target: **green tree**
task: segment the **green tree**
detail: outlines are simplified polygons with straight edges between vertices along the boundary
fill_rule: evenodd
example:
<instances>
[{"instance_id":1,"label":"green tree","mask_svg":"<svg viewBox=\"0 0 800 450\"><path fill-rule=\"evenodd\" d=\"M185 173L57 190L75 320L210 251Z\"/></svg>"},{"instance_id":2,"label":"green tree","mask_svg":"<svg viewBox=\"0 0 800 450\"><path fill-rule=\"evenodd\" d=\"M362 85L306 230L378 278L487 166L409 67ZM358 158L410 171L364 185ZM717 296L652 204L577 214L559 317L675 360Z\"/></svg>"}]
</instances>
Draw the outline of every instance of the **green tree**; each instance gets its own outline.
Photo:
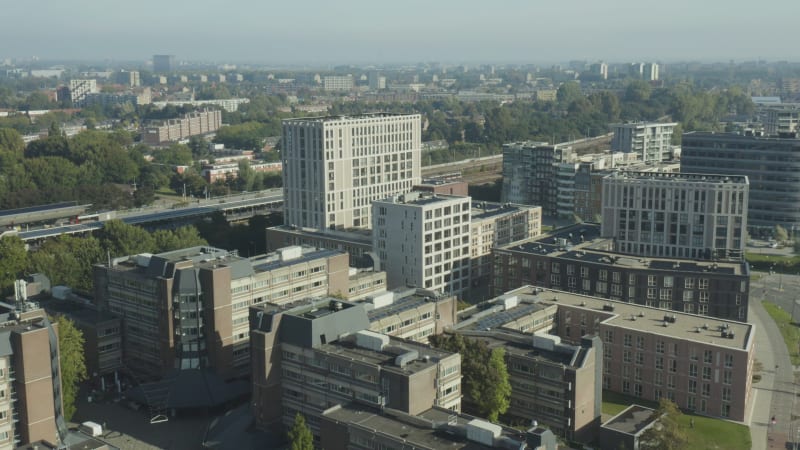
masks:
<instances>
[{"instance_id":1,"label":"green tree","mask_svg":"<svg viewBox=\"0 0 800 450\"><path fill-rule=\"evenodd\" d=\"M171 230L158 230L153 235L158 252L165 252L185 248L204 245L208 245L207 241L199 235L197 228L193 226L186 226Z\"/></svg>"},{"instance_id":2,"label":"green tree","mask_svg":"<svg viewBox=\"0 0 800 450\"><path fill-rule=\"evenodd\" d=\"M28 263L28 253L23 242L19 237L13 236L0 237L0 290L4 296L13 292L14 281L20 276L23 275Z\"/></svg>"},{"instance_id":3,"label":"green tree","mask_svg":"<svg viewBox=\"0 0 800 450\"><path fill-rule=\"evenodd\" d=\"M288 437L290 442L290 450L314 450L313 437L311 430L306 423L305 417L300 413L298 412L295 417L294 423L288 433Z\"/></svg>"},{"instance_id":4,"label":"green tree","mask_svg":"<svg viewBox=\"0 0 800 450\"><path fill-rule=\"evenodd\" d=\"M92 265L105 260L105 253L100 245L100 241L93 237L76 237L64 235L59 237L46 240L38 250L30 253L29 271L33 273L43 273L49 277L53 285L66 285L84 291L91 291L93 285L92 276Z\"/></svg>"},{"instance_id":5,"label":"green tree","mask_svg":"<svg viewBox=\"0 0 800 450\"><path fill-rule=\"evenodd\" d=\"M654 425L646 430L640 437L639 446L640 450L681 450L689 447L689 441L686 433L679 421L682 415L676 404L666 398L662 398L659 403L659 406L650 418L657 421Z\"/></svg>"},{"instance_id":6,"label":"green tree","mask_svg":"<svg viewBox=\"0 0 800 450\"><path fill-rule=\"evenodd\" d=\"M582 98L582 95L580 86L577 82L573 81L568 82L564 83L558 88L556 96L558 103L564 106L570 105L574 101Z\"/></svg>"},{"instance_id":7,"label":"green tree","mask_svg":"<svg viewBox=\"0 0 800 450\"><path fill-rule=\"evenodd\" d=\"M779 242L784 242L789 239L788 238L788 233L786 229L780 225L776 225L774 229L774 231L775 239Z\"/></svg>"},{"instance_id":8,"label":"green tree","mask_svg":"<svg viewBox=\"0 0 800 450\"><path fill-rule=\"evenodd\" d=\"M113 220L105 222L100 234L100 238L103 248L110 252L112 257L116 257L139 254L140 253L151 253L157 250L155 239L152 234L137 226L125 224L122 220Z\"/></svg>"},{"instance_id":9,"label":"green tree","mask_svg":"<svg viewBox=\"0 0 800 450\"><path fill-rule=\"evenodd\" d=\"M461 354L462 360L462 389L469 405L473 405L477 410L476 412L492 421L497 421L499 415L505 413L510 404L511 387L505 362L503 349L489 349L485 342L475 339L466 339L461 335L457 333L450 335L439 335L431 337L431 344L436 347Z\"/></svg>"},{"instance_id":10,"label":"green tree","mask_svg":"<svg viewBox=\"0 0 800 450\"><path fill-rule=\"evenodd\" d=\"M87 379L87 372L84 353L84 337L82 332L77 328L71 320L64 316L59 316L56 320L58 336L60 368L61 367L62 398L65 418L69 422L76 411L75 400L77 396L79 383Z\"/></svg>"}]
</instances>

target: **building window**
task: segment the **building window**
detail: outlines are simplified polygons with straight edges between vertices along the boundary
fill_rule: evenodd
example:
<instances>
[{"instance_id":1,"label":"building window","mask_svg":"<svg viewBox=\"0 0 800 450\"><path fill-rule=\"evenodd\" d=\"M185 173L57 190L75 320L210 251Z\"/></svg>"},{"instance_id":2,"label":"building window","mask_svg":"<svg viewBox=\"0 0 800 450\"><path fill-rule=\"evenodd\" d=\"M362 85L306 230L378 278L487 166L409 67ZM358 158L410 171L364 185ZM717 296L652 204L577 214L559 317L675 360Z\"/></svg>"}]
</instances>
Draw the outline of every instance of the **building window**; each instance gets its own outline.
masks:
<instances>
[{"instance_id":1,"label":"building window","mask_svg":"<svg viewBox=\"0 0 800 450\"><path fill-rule=\"evenodd\" d=\"M697 392L697 381L695 380L688 380L688 393L691 394L696 394Z\"/></svg>"},{"instance_id":2,"label":"building window","mask_svg":"<svg viewBox=\"0 0 800 450\"><path fill-rule=\"evenodd\" d=\"M703 367L702 374L702 378L705 380L711 380L711 367Z\"/></svg>"},{"instance_id":3,"label":"building window","mask_svg":"<svg viewBox=\"0 0 800 450\"><path fill-rule=\"evenodd\" d=\"M727 368L732 368L733 366L733 356L732 354L728 354L726 353L724 357L724 366Z\"/></svg>"},{"instance_id":4,"label":"building window","mask_svg":"<svg viewBox=\"0 0 800 450\"><path fill-rule=\"evenodd\" d=\"M657 340L656 343L655 349L656 353L660 353L663 354L665 350L665 342L662 340Z\"/></svg>"},{"instance_id":5,"label":"building window","mask_svg":"<svg viewBox=\"0 0 800 450\"><path fill-rule=\"evenodd\" d=\"M711 364L713 361L713 352L710 350L705 350L704 353L704 360L703 360L705 364Z\"/></svg>"},{"instance_id":6,"label":"building window","mask_svg":"<svg viewBox=\"0 0 800 450\"><path fill-rule=\"evenodd\" d=\"M711 387L710 383L703 383L702 386L702 391L701 395L704 397L710 397L711 393Z\"/></svg>"},{"instance_id":7,"label":"building window","mask_svg":"<svg viewBox=\"0 0 800 450\"><path fill-rule=\"evenodd\" d=\"M689 366L689 377L696 378L698 373L697 366L696 364L692 363Z\"/></svg>"},{"instance_id":8,"label":"building window","mask_svg":"<svg viewBox=\"0 0 800 450\"><path fill-rule=\"evenodd\" d=\"M656 357L655 360L655 368L658 370L663 370L664 365L664 361L663 357Z\"/></svg>"}]
</instances>

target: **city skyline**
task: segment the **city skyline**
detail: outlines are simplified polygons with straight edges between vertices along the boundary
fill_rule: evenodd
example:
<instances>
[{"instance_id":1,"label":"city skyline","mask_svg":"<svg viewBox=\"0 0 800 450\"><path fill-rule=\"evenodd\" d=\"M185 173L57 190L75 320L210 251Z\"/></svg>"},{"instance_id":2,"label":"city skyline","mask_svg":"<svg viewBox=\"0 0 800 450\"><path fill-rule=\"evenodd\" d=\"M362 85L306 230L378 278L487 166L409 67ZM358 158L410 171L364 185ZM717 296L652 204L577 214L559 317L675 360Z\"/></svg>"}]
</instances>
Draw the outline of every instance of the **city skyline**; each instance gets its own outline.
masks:
<instances>
[{"instance_id":1,"label":"city skyline","mask_svg":"<svg viewBox=\"0 0 800 450\"><path fill-rule=\"evenodd\" d=\"M514 0L505 2L502 8L447 0L433 3L409 0L400 8L378 8L364 0L328 3L317 0L301 4L269 4L240 0L227 4L223 12L218 8L195 8L189 11L179 5L148 0L123 13L101 10L90 0L77 0L66 3L47 0L35 3L21 2L5 6L6 25L0 31L0 58L117 59L148 60L153 53L175 54L179 60L212 60L266 62L289 64L396 63L426 61L469 62L536 62L575 59L635 60L748 59L787 59L795 53L790 41L777 39L766 47L761 40L752 38L790 27L792 14L774 14L775 10L787 12L798 7L784 0L768 0L757 9L730 10L718 0L699 4L684 0L655 4L623 0L610 5L581 1L567 12L561 4L539 4Z\"/></svg>"}]
</instances>

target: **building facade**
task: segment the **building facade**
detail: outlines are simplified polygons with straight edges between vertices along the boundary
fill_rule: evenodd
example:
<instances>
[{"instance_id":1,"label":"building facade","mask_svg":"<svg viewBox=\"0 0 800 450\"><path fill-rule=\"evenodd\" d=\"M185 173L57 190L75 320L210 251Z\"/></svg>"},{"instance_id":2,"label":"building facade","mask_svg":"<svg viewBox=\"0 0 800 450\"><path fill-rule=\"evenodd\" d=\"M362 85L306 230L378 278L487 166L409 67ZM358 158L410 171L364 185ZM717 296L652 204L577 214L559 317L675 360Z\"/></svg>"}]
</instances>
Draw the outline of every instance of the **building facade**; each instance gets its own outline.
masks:
<instances>
[{"instance_id":1,"label":"building facade","mask_svg":"<svg viewBox=\"0 0 800 450\"><path fill-rule=\"evenodd\" d=\"M172 71L176 68L174 55L153 55L152 61L153 63L153 71L157 73L168 73Z\"/></svg>"},{"instance_id":2,"label":"building facade","mask_svg":"<svg viewBox=\"0 0 800 450\"><path fill-rule=\"evenodd\" d=\"M671 257L699 259L743 259L746 238L749 184L746 176L708 175L677 173L616 172L603 178L602 215L601 237L614 239L614 248L617 252L641 256Z\"/></svg>"},{"instance_id":3,"label":"building facade","mask_svg":"<svg viewBox=\"0 0 800 450\"><path fill-rule=\"evenodd\" d=\"M96 93L98 92L97 83L95 79L72 79L69 84L70 100L74 106L82 106L89 94Z\"/></svg>"},{"instance_id":4,"label":"building facade","mask_svg":"<svg viewBox=\"0 0 800 450\"><path fill-rule=\"evenodd\" d=\"M598 238L600 230L597 224L584 223L558 230L531 241L496 248L492 251L494 256L492 288L495 295L529 284L674 311L732 320L747 321L750 273L748 264L743 261L722 262L650 257L645 258L633 257L610 251L612 244L610 240Z\"/></svg>"},{"instance_id":5,"label":"building facade","mask_svg":"<svg viewBox=\"0 0 800 450\"><path fill-rule=\"evenodd\" d=\"M503 144L503 182L501 198L502 203L511 203L542 206L542 214L556 216L558 211L558 189L555 182L559 164L564 163L575 162L577 157L570 146L552 145L541 142L523 142L519 143Z\"/></svg>"},{"instance_id":6,"label":"building facade","mask_svg":"<svg viewBox=\"0 0 800 450\"><path fill-rule=\"evenodd\" d=\"M355 117L343 116L284 120L283 125L283 167L285 224L318 229L336 229L367 228L371 226L371 201L410 191L412 186L420 182L420 152L421 120L419 115L374 114Z\"/></svg>"},{"instance_id":7,"label":"building facade","mask_svg":"<svg viewBox=\"0 0 800 450\"><path fill-rule=\"evenodd\" d=\"M471 197L441 196L419 192L411 192L372 202L372 222L373 248L380 261L381 269L387 271L387 280L390 288L413 286L459 296L470 287Z\"/></svg>"},{"instance_id":8,"label":"building facade","mask_svg":"<svg viewBox=\"0 0 800 450\"><path fill-rule=\"evenodd\" d=\"M143 142L150 145L158 145L170 142L178 141L193 136L212 133L218 130L222 124L222 115L220 110L205 110L198 112L190 113L181 118L162 121L153 123L147 126L143 127L142 138Z\"/></svg>"},{"instance_id":9,"label":"building facade","mask_svg":"<svg viewBox=\"0 0 800 450\"><path fill-rule=\"evenodd\" d=\"M800 105L793 104L784 106L775 106L767 108L763 111L764 115L764 130L768 136L796 137L796 133L800 130Z\"/></svg>"},{"instance_id":10,"label":"building facade","mask_svg":"<svg viewBox=\"0 0 800 450\"><path fill-rule=\"evenodd\" d=\"M614 134L611 144L612 151L638 154L643 162L653 161L658 162L673 159L671 142L673 130L677 123L638 122L612 125Z\"/></svg>"},{"instance_id":11,"label":"building facade","mask_svg":"<svg viewBox=\"0 0 800 450\"><path fill-rule=\"evenodd\" d=\"M338 404L356 403L372 407L392 408L414 416L435 406L459 412L461 402L461 355L442 351L412 341L395 338L367 330L369 324L366 310L363 305L331 300L287 309L268 307L251 307L253 358L253 400L254 416L259 427L282 428L291 426L297 413L303 413L319 445L321 418L326 410Z\"/></svg>"},{"instance_id":12,"label":"building facade","mask_svg":"<svg viewBox=\"0 0 800 450\"><path fill-rule=\"evenodd\" d=\"M352 75L348 75L344 76L327 76L323 77L323 87L325 91L349 91L353 89L355 84L354 79Z\"/></svg>"},{"instance_id":13,"label":"building facade","mask_svg":"<svg viewBox=\"0 0 800 450\"><path fill-rule=\"evenodd\" d=\"M280 305L302 298L344 292L348 290L349 271L346 253L289 246L275 253L251 259L242 258L229 251L208 247L193 247L155 255L146 254L114 260L111 265L101 264L94 267L95 299L99 306L122 319L124 364L144 379L160 379L174 368L185 369L210 369L224 379L239 377L249 373L249 334L248 309L251 305L269 302Z\"/></svg>"},{"instance_id":14,"label":"building facade","mask_svg":"<svg viewBox=\"0 0 800 450\"><path fill-rule=\"evenodd\" d=\"M513 242L529 239L541 235L542 208L538 206L529 206L506 203L502 204L483 202L472 203L471 218L471 271L470 275L473 286L489 283L492 271L492 261L491 248L498 246L503 246Z\"/></svg>"},{"instance_id":15,"label":"building facade","mask_svg":"<svg viewBox=\"0 0 800 450\"><path fill-rule=\"evenodd\" d=\"M67 430L63 415L63 410L57 330L48 320L43 309L25 307L22 312L8 312L0 314L0 449L14 449L22 445L42 440L54 443L60 443Z\"/></svg>"},{"instance_id":16,"label":"building facade","mask_svg":"<svg viewBox=\"0 0 800 450\"><path fill-rule=\"evenodd\" d=\"M710 133L692 132L683 134L681 164L681 171L686 173L723 174L735 176L746 176L750 182L747 223L749 227L769 231L779 224L789 231L800 227L800 158L800 139L741 135L726 133Z\"/></svg>"},{"instance_id":17,"label":"building facade","mask_svg":"<svg viewBox=\"0 0 800 450\"><path fill-rule=\"evenodd\" d=\"M266 240L269 252L283 247L297 245L304 245L341 251L348 253L350 260L350 266L359 267L365 263L374 264L372 249L372 234L367 230L338 231L330 230L319 230L311 228L302 228L282 225L266 229Z\"/></svg>"}]
</instances>

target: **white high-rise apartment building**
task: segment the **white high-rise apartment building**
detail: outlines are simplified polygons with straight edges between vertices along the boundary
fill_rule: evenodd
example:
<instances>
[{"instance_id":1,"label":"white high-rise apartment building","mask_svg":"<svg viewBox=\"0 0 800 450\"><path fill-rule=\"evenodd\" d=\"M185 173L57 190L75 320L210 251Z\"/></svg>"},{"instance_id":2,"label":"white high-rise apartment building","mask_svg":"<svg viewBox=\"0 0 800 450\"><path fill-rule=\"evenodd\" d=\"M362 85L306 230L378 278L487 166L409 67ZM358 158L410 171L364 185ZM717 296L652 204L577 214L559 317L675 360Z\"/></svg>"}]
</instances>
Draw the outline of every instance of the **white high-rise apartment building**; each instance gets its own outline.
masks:
<instances>
[{"instance_id":1,"label":"white high-rise apartment building","mask_svg":"<svg viewBox=\"0 0 800 450\"><path fill-rule=\"evenodd\" d=\"M390 288L412 286L439 291L445 294L461 297L470 284L471 228L471 197L447 196L424 192L412 192L372 202L373 249L380 259L381 269L387 271L387 284Z\"/></svg>"},{"instance_id":2,"label":"white high-rise apartment building","mask_svg":"<svg viewBox=\"0 0 800 450\"><path fill-rule=\"evenodd\" d=\"M381 113L351 117L345 116L293 119L283 121L283 148L284 220L286 225L319 229L336 229L369 228L371 224L371 201L410 191L414 185L421 182L420 150L421 146L421 115L402 115Z\"/></svg>"},{"instance_id":3,"label":"white high-rise apartment building","mask_svg":"<svg viewBox=\"0 0 800 450\"><path fill-rule=\"evenodd\" d=\"M659 65L656 63L648 63L644 65L644 71L643 75L645 80L651 81L655 81L659 80Z\"/></svg>"},{"instance_id":4,"label":"white high-rise apartment building","mask_svg":"<svg viewBox=\"0 0 800 450\"><path fill-rule=\"evenodd\" d=\"M602 199L602 221L601 236L614 239L615 251L642 256L705 259L740 259L744 255L749 193L749 184L747 176L675 173L631 172L617 172L603 178Z\"/></svg>"},{"instance_id":5,"label":"white high-rise apartment building","mask_svg":"<svg viewBox=\"0 0 800 450\"><path fill-rule=\"evenodd\" d=\"M654 161L658 162L672 159L672 139L673 129L678 123L635 122L612 125L614 133L611 144L612 151L616 151L639 154L642 162Z\"/></svg>"},{"instance_id":6,"label":"white high-rise apartment building","mask_svg":"<svg viewBox=\"0 0 800 450\"><path fill-rule=\"evenodd\" d=\"M74 106L82 106L86 100L88 94L99 92L97 87L97 83L95 79L72 79L69 84L70 94L70 98Z\"/></svg>"}]
</instances>

